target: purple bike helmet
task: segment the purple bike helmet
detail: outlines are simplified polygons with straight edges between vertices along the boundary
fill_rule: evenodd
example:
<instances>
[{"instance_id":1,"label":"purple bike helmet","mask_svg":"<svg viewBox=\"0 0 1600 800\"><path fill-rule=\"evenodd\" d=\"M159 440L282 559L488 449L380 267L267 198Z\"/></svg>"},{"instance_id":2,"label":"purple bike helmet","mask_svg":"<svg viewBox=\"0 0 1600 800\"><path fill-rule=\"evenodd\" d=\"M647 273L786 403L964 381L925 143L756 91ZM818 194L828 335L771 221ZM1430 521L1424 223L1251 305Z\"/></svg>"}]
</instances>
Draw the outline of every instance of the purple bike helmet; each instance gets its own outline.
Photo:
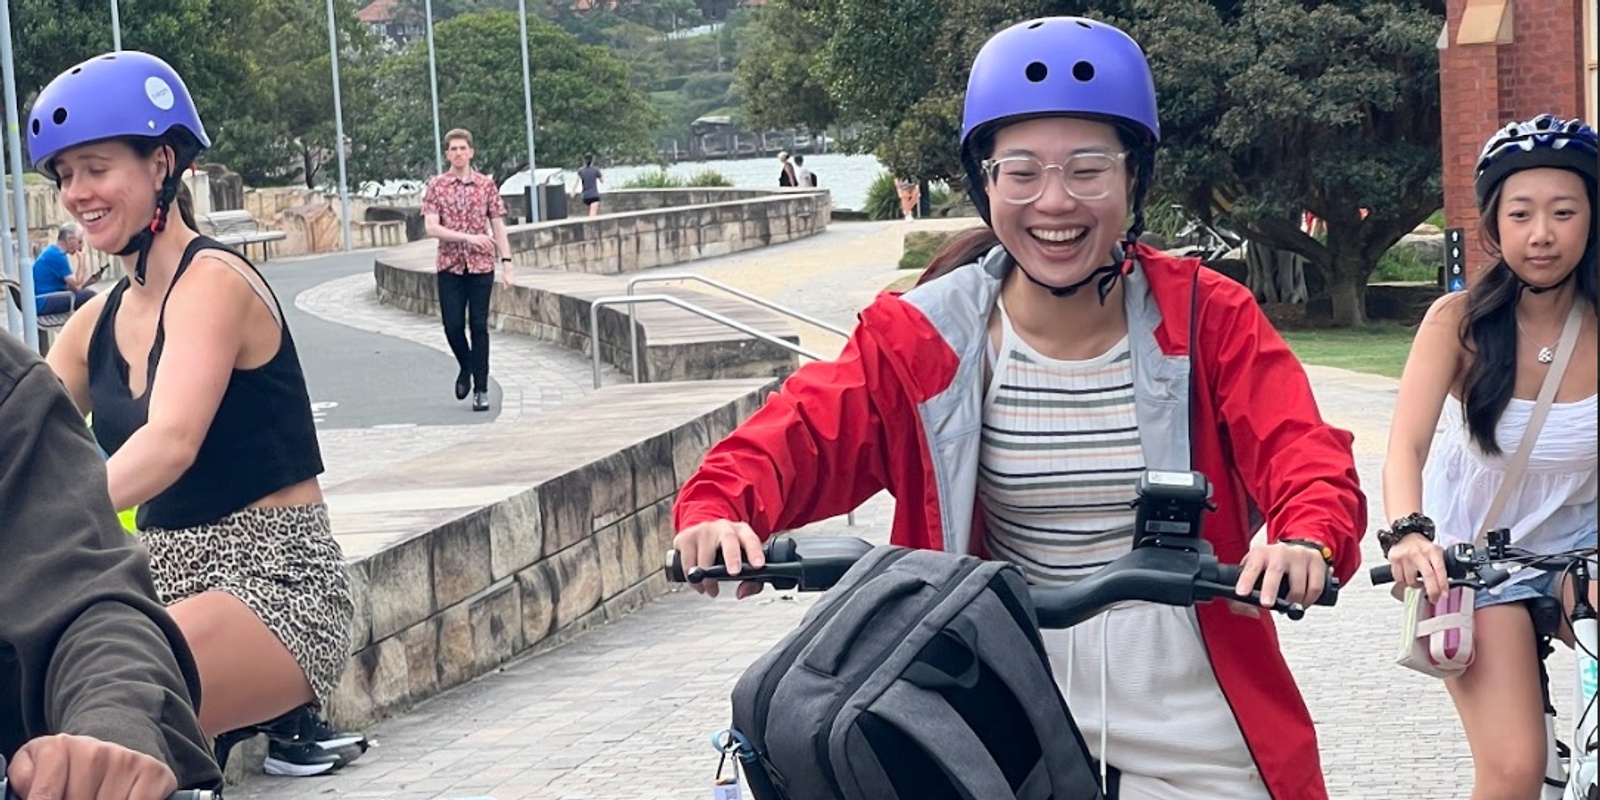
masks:
<instances>
[{"instance_id":1,"label":"purple bike helmet","mask_svg":"<svg viewBox=\"0 0 1600 800\"><path fill-rule=\"evenodd\" d=\"M149 227L132 238L117 255L140 254L133 278L143 284L147 252L155 234L165 229L169 208L179 188L182 172L210 144L187 86L173 68L157 56L135 51L120 51L91 58L58 75L39 94L32 107L27 129L28 152L35 170L60 183L53 161L67 148L109 139L130 138L159 141L172 147L177 159L157 196L156 212Z\"/></svg>"},{"instance_id":2,"label":"purple bike helmet","mask_svg":"<svg viewBox=\"0 0 1600 800\"><path fill-rule=\"evenodd\" d=\"M46 86L33 105L27 129L29 152L34 168L51 179L57 179L52 160L65 149L99 140L127 137L164 139L174 146L179 162L174 171L179 171L210 144L192 99L182 79L171 66L158 57L137 51L121 51L91 58L63 72Z\"/></svg>"},{"instance_id":3,"label":"purple bike helmet","mask_svg":"<svg viewBox=\"0 0 1600 800\"><path fill-rule=\"evenodd\" d=\"M1154 84L1147 60L1139 45L1119 28L1095 20L1076 17L1049 17L1018 23L998 33L985 43L972 63L965 100L960 152L970 198L986 223L991 217L981 162L992 149L994 131L1005 125L1038 117L1067 116L1095 119L1113 125L1130 150L1130 160L1136 170L1132 221L1127 238L1131 246L1143 229L1143 198L1154 173L1154 151L1161 138ZM1079 287L1048 287L1059 295L1070 294ZM1102 299L1109 290L1110 280L1101 284Z\"/></svg>"}]
</instances>

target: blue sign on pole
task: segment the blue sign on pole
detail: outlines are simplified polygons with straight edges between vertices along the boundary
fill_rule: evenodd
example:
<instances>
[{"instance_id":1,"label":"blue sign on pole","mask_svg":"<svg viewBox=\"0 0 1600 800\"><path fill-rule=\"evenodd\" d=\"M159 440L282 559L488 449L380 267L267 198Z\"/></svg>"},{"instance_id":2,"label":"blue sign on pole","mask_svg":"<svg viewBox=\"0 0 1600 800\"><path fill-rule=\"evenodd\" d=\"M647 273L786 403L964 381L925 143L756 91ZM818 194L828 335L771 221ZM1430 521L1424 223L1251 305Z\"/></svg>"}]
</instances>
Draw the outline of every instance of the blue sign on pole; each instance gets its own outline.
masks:
<instances>
[{"instance_id":1,"label":"blue sign on pole","mask_svg":"<svg viewBox=\"0 0 1600 800\"><path fill-rule=\"evenodd\" d=\"M1462 291L1466 288L1465 271L1465 261L1464 228L1453 227L1445 229L1445 239L1446 253L1444 281L1446 290L1450 292Z\"/></svg>"}]
</instances>

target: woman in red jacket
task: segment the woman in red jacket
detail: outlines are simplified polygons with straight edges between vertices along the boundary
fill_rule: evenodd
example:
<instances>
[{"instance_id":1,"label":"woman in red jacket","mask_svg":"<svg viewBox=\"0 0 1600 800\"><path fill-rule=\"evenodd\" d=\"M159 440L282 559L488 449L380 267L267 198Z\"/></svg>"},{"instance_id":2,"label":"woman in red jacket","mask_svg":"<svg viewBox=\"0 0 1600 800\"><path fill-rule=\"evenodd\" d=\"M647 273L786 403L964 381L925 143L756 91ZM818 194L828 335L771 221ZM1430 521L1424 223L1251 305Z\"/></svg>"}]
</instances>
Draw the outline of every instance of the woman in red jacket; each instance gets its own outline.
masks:
<instances>
[{"instance_id":1,"label":"woman in red jacket","mask_svg":"<svg viewBox=\"0 0 1600 800\"><path fill-rule=\"evenodd\" d=\"M1214 272L1137 244L1159 133L1153 84L1142 50L1119 29L1088 19L1050 18L1016 25L990 39L971 66L960 147L972 200L1001 243L983 258L899 295L874 301L838 360L806 365L758 412L712 451L682 489L675 510L676 542L687 564L710 565L719 549L735 564L741 549L757 564L762 537L847 511L886 487L896 496L893 543L1005 558L1038 583L1066 584L1081 579L1130 549L1136 479L1145 469L1200 470L1213 483L1216 506L1205 532L1219 559L1245 564L1241 588L1262 577L1262 597L1308 603L1320 593L1329 570L1346 579L1359 563L1358 540L1367 517L1347 434L1322 421L1303 370L1243 287ZM1279 650L1269 615L1232 613L1225 603L1191 609L1128 603L1069 631L1046 636L1057 675L1074 675L1068 699L1092 753L1121 772L1121 798L1326 798L1312 722ZM1251 547L1251 535L1265 517L1266 542ZM1098 692L1102 672L1118 676L1104 697Z\"/></svg>"}]
</instances>

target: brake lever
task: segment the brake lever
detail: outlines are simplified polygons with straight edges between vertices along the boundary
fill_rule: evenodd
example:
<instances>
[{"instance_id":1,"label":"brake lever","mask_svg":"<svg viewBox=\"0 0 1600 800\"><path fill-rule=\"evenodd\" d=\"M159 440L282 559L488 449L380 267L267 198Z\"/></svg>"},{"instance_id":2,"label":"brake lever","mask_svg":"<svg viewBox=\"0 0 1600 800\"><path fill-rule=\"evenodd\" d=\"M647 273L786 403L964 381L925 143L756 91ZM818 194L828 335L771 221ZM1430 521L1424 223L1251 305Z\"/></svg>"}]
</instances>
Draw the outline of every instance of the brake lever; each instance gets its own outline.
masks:
<instances>
[{"instance_id":1,"label":"brake lever","mask_svg":"<svg viewBox=\"0 0 1600 800\"><path fill-rule=\"evenodd\" d=\"M1206 594L1210 595L1209 599L1227 599L1249 604L1254 608L1266 608L1260 604L1261 598L1259 590L1253 589L1248 595L1238 595L1232 585L1199 579L1195 584L1196 590L1205 590ZM1297 603L1290 603L1279 596L1269 610L1285 615L1290 620L1301 620L1305 614L1305 607Z\"/></svg>"}]
</instances>

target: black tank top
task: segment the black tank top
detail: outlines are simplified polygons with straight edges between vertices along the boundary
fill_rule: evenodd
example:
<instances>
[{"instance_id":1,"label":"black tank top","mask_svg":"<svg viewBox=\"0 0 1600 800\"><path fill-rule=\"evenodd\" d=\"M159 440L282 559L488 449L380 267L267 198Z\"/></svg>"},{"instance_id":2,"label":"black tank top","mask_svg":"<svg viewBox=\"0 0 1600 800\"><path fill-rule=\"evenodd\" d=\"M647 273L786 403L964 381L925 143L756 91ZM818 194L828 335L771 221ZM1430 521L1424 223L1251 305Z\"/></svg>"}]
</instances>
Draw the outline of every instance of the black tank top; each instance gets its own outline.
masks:
<instances>
[{"instance_id":1,"label":"black tank top","mask_svg":"<svg viewBox=\"0 0 1600 800\"><path fill-rule=\"evenodd\" d=\"M140 527L185 528L214 522L272 493L319 475L323 470L307 389L294 342L275 297L271 297L281 328L278 351L265 365L249 370L234 370L194 462L173 485L141 506L137 515ZM88 370L94 434L106 452L114 454L148 419L149 388L154 382L164 342L164 311L172 289L164 297L148 361L144 393L135 399L129 387L129 369L115 342L115 320L129 282L125 276L112 290L94 329L88 351ZM235 252L211 238L198 237L186 248L171 284L174 288L200 250L214 249Z\"/></svg>"}]
</instances>

